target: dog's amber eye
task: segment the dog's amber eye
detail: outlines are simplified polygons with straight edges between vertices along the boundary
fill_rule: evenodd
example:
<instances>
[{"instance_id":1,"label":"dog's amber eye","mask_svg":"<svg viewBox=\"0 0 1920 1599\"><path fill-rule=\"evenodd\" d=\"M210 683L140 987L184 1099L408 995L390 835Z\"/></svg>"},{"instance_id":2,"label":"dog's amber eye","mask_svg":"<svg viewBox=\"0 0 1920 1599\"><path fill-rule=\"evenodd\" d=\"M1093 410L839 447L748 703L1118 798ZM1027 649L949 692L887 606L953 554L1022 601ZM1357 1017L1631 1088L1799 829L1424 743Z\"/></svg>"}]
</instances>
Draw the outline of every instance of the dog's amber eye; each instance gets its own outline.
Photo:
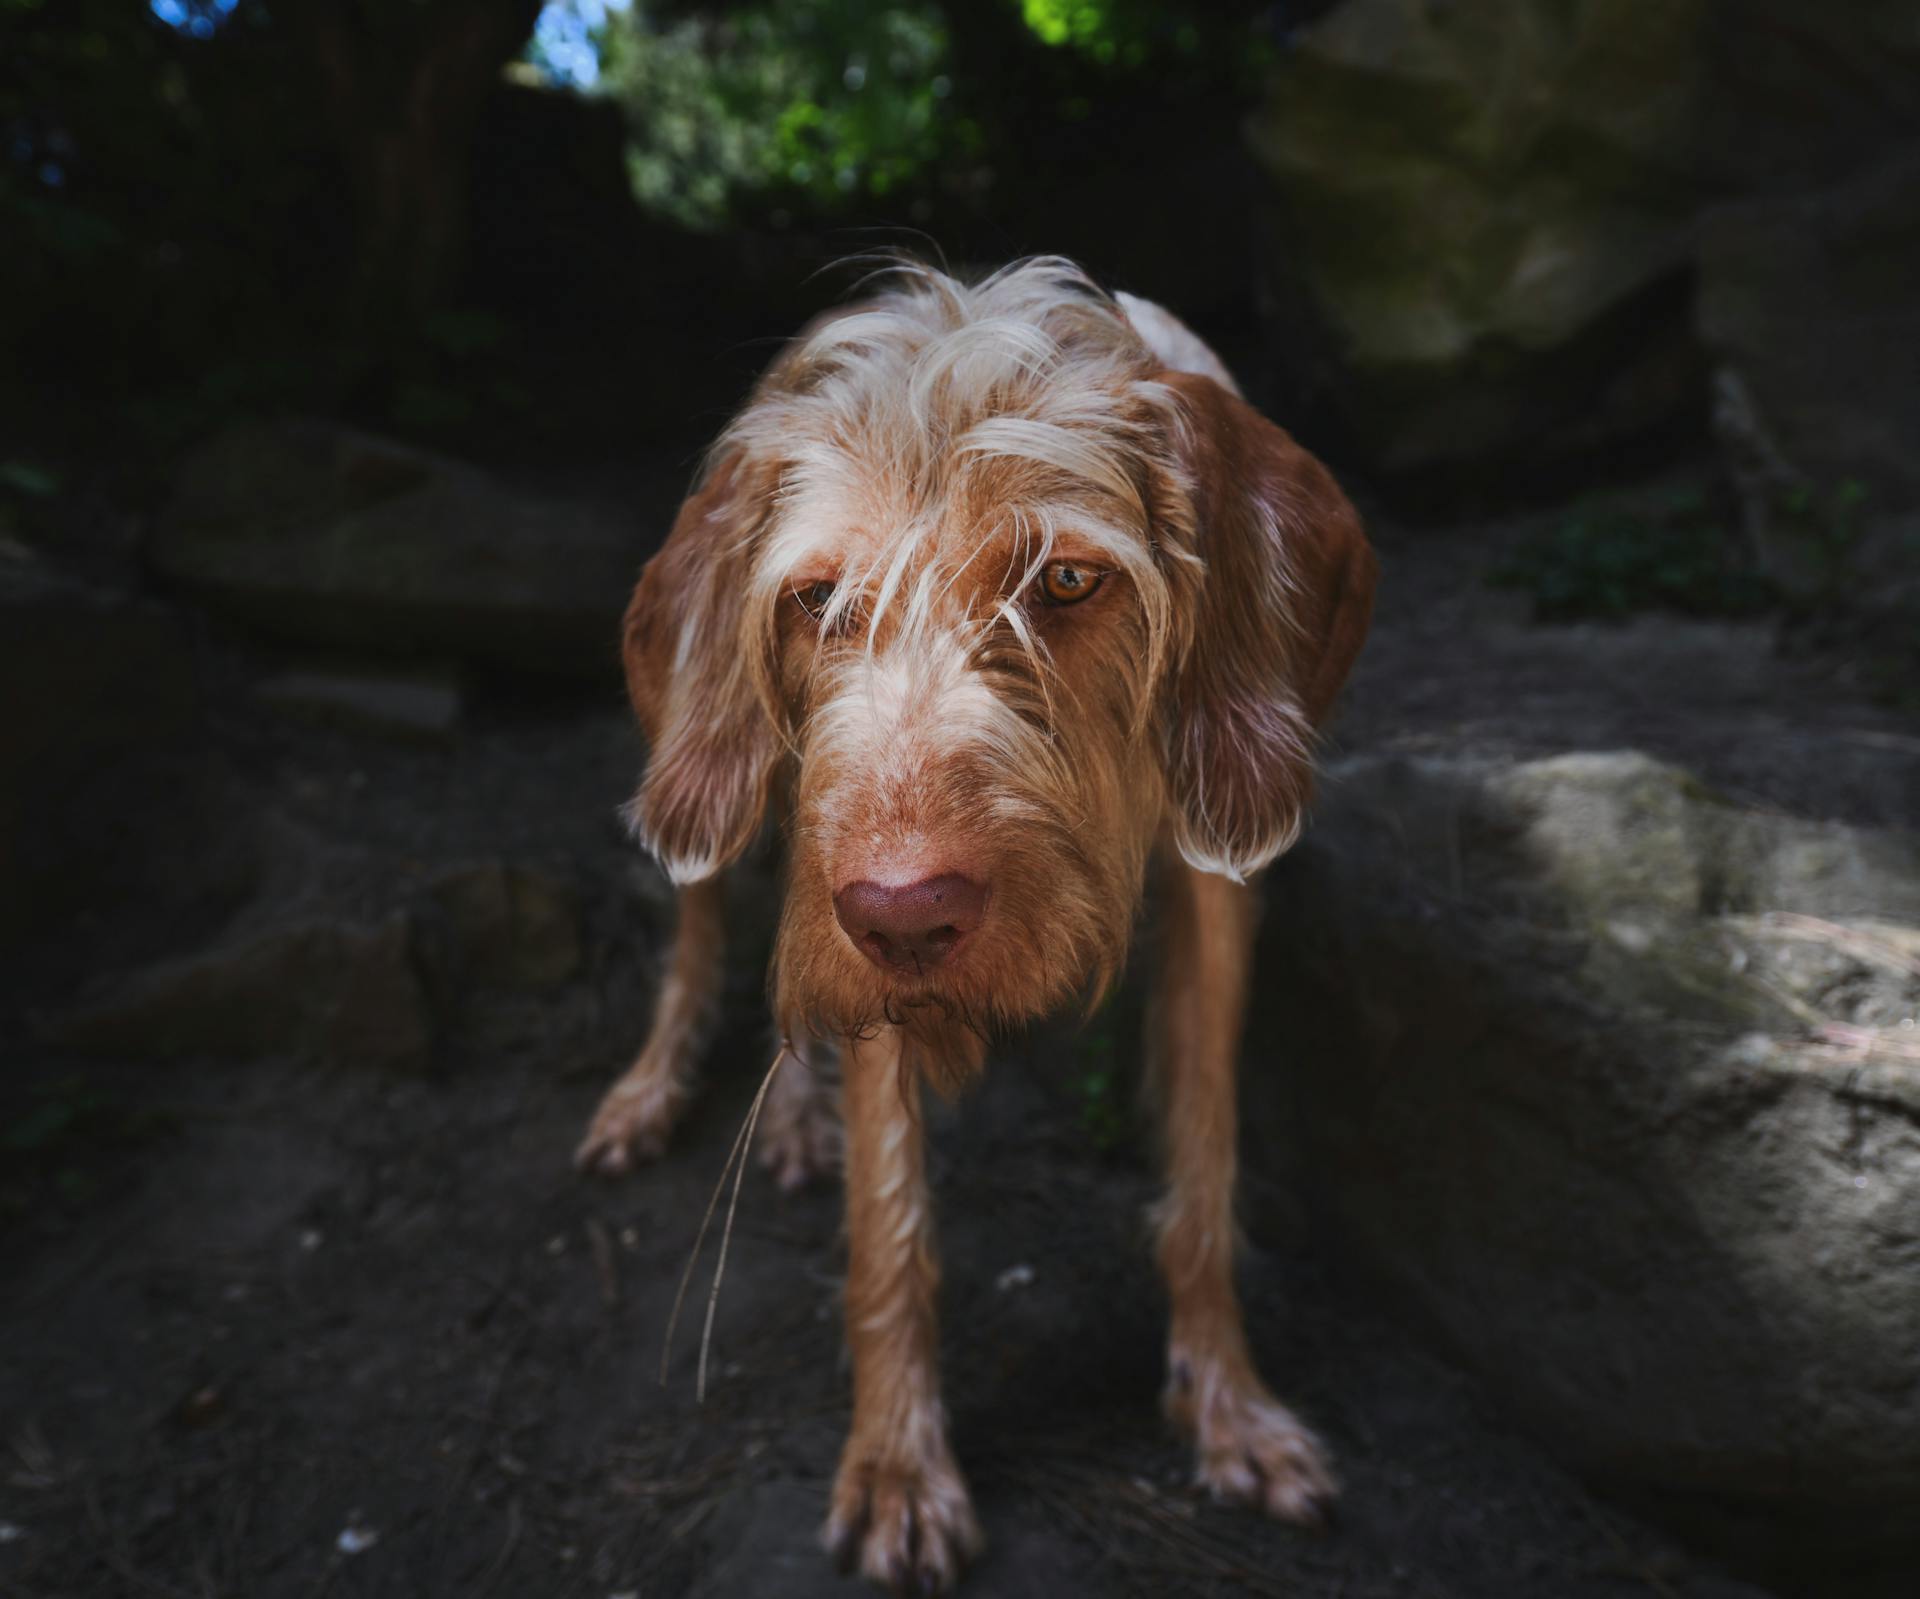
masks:
<instances>
[{"instance_id":1,"label":"dog's amber eye","mask_svg":"<svg viewBox=\"0 0 1920 1599\"><path fill-rule=\"evenodd\" d=\"M1074 561L1057 561L1048 564L1042 571L1039 578L1040 593L1046 603L1057 606L1073 605L1087 599L1099 588L1106 574Z\"/></svg>"},{"instance_id":2,"label":"dog's amber eye","mask_svg":"<svg viewBox=\"0 0 1920 1599\"><path fill-rule=\"evenodd\" d=\"M799 585L793 591L795 600L808 615L816 619L820 618L835 592L836 584L829 580L818 580Z\"/></svg>"}]
</instances>

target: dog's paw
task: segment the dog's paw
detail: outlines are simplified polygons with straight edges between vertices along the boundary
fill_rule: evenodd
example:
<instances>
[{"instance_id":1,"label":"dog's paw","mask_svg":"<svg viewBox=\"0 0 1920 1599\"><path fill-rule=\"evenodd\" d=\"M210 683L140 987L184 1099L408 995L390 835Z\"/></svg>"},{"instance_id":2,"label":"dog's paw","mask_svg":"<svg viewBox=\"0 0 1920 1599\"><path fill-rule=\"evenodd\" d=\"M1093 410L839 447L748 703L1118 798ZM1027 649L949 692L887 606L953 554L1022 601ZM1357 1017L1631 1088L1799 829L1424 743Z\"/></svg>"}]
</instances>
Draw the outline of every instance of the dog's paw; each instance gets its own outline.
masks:
<instances>
[{"instance_id":1,"label":"dog's paw","mask_svg":"<svg viewBox=\"0 0 1920 1599\"><path fill-rule=\"evenodd\" d=\"M1166 1397L1166 1411L1193 1440L1196 1450L1196 1482L1219 1500L1250 1505L1277 1519L1305 1526L1322 1526L1329 1516L1339 1489L1324 1449L1312 1432L1254 1378L1232 1376L1218 1365L1176 1354Z\"/></svg>"},{"instance_id":2,"label":"dog's paw","mask_svg":"<svg viewBox=\"0 0 1920 1599\"><path fill-rule=\"evenodd\" d=\"M787 1102L768 1101L757 1136L758 1158L784 1192L796 1192L817 1180L830 1178L840 1170L844 1139L840 1119L830 1096L810 1091Z\"/></svg>"},{"instance_id":3,"label":"dog's paw","mask_svg":"<svg viewBox=\"0 0 1920 1599\"><path fill-rule=\"evenodd\" d=\"M650 1074L642 1078L631 1073L613 1086L601 1101L574 1156L577 1170L608 1176L623 1175L636 1164L662 1156L684 1097L667 1074Z\"/></svg>"},{"instance_id":4,"label":"dog's paw","mask_svg":"<svg viewBox=\"0 0 1920 1599\"><path fill-rule=\"evenodd\" d=\"M838 1471L822 1542L844 1572L854 1570L896 1594L931 1595L949 1592L964 1566L981 1550L982 1538L965 1483L944 1447L937 1456L911 1461L857 1457L850 1451Z\"/></svg>"}]
</instances>

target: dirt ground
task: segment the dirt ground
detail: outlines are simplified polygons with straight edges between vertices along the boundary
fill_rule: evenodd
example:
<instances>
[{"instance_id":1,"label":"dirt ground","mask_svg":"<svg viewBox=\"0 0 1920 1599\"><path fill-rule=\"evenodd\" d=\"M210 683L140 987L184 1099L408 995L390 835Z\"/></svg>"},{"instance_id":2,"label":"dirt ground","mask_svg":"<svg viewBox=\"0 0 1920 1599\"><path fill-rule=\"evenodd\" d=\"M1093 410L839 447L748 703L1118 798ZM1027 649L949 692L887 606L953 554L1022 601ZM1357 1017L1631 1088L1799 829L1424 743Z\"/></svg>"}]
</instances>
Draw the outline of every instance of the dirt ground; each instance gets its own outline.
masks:
<instances>
[{"instance_id":1,"label":"dirt ground","mask_svg":"<svg viewBox=\"0 0 1920 1599\"><path fill-rule=\"evenodd\" d=\"M378 903L386 880L446 859L539 860L580 883L587 959L574 980L440 1038L431 1071L406 1075L281 1059L77 1059L42 1043L30 1017L62 1004L79 947L50 948L1 1031L9 1168L0 1187L0 1594L19 1596L796 1596L856 1592L815 1548L848 1399L837 1305L843 1263L834 1190L783 1198L757 1169L747 1177L714 1326L709 1394L696 1402L694 1372L712 1243L660 1385L661 1338L698 1222L769 1050L759 991L770 879L753 876L709 1085L666 1160L616 1184L576 1178L568 1158L596 1097L642 1035L664 900L613 824L639 755L617 705L484 695L456 743L421 749L284 722L246 701L250 653L211 645L215 713L178 804L218 790L225 815L271 813L358 852L335 893ZM955 1443L990 1543L966 1590L979 1596L1188 1594L1713 1599L1758 1594L1576 1484L1411 1329L1285 1226L1265 1229L1241 1276L1264 1371L1329 1438L1346 1480L1337 1526L1315 1537L1202 1501L1156 1411L1163 1315L1142 1221L1153 1188L1143 1142L1090 1102L1089 1037L1053 1026L999 1049L983 1091L933 1119L944 1262L944 1360ZM1759 631L1654 623L1614 632L1522 629L1476 588L1475 562L1438 544L1402 549L1341 742L1496 741L1520 749L1637 743L1752 797L1815 814L1892 821L1920 751L1888 716L1845 700L1822 665L1781 664ZM217 905L146 900L85 945L132 963L198 936ZM1250 1039L1247 1070L1284 1069L1284 1040ZM223 829L200 816L195 849L219 854Z\"/></svg>"}]
</instances>

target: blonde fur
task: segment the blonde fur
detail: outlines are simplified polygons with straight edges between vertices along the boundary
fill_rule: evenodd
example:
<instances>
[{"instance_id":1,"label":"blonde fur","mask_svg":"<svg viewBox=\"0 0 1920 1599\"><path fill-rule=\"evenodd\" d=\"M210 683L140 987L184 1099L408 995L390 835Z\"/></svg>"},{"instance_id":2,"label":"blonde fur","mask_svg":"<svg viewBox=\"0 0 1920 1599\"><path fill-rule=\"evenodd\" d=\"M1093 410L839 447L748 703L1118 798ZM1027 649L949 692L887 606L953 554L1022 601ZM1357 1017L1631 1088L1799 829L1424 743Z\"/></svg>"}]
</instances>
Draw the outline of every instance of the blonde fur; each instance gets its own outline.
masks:
<instances>
[{"instance_id":1,"label":"blonde fur","mask_svg":"<svg viewBox=\"0 0 1920 1599\"><path fill-rule=\"evenodd\" d=\"M811 1061L839 1053L846 1124L854 1419L829 1515L828 1542L878 1581L944 1586L978 1545L978 1528L944 1433L932 1305L937 1275L916 1108L923 1083L948 1092L979 1073L991 1034L1070 1002L1094 1003L1122 966L1151 858L1166 857L1172 891L1155 1037L1171 1178L1159 1238L1174 1314L1167 1410L1195 1438L1204 1482L1295 1520L1314 1515L1332 1487L1311 1436L1264 1390L1247 1354L1231 1277L1234 1068L1253 917L1245 881L1297 838L1310 792L1312 742L1366 630L1373 564L1352 509L1320 465L1244 403L1217 355L1160 306L1104 293L1070 262L1043 257L969 284L916 262L894 263L861 303L817 321L780 355L711 452L704 474L628 607L624 646L628 687L652 754L629 818L683 892L683 948L647 1050L596 1119L582 1162L611 1171L658 1142L683 1097L693 995L712 994L718 947L713 880L775 813L784 828L788 874L773 962L774 1012L799 1048L767 1106L766 1164L793 1186L833 1164ZM905 890L962 881L985 908L954 956L904 969L857 945L836 906L843 890ZM1094 578L1073 604L1044 603L1043 578L1059 562Z\"/></svg>"}]
</instances>

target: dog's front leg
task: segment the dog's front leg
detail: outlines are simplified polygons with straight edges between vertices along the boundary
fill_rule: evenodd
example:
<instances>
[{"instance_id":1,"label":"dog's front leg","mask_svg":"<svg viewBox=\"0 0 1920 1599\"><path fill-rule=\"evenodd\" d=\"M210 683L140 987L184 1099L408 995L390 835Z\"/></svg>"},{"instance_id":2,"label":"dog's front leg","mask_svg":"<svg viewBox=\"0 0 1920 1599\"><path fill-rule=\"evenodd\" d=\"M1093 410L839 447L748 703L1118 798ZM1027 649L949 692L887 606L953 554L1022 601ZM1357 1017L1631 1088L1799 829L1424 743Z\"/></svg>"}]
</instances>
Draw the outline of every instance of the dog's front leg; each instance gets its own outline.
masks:
<instances>
[{"instance_id":1,"label":"dog's front leg","mask_svg":"<svg viewBox=\"0 0 1920 1599\"><path fill-rule=\"evenodd\" d=\"M664 1152L668 1136L689 1095L699 1047L718 1000L724 976L724 902L722 880L718 875L678 889L676 926L668 967L660 985L648 1038L640 1055L604 1096L574 1157L579 1168L614 1176L627 1171L636 1159L652 1159Z\"/></svg>"},{"instance_id":2,"label":"dog's front leg","mask_svg":"<svg viewBox=\"0 0 1920 1599\"><path fill-rule=\"evenodd\" d=\"M898 1591L937 1592L948 1588L981 1541L967 1489L948 1446L938 1379L936 1301L938 1273L925 1175L918 1078L903 1059L901 1034L890 1027L845 1044L842 1069L846 1137L845 1182L849 1252L846 1315L853 1374L853 1419L834 1487L824 1542L842 1564Z\"/></svg>"},{"instance_id":3,"label":"dog's front leg","mask_svg":"<svg viewBox=\"0 0 1920 1599\"><path fill-rule=\"evenodd\" d=\"M802 1022L792 1023L780 1035L786 1058L769 1088L756 1140L761 1164L772 1173L780 1188L791 1193L834 1171L841 1162L843 1143L837 1096L837 1053L831 1045L810 1035Z\"/></svg>"},{"instance_id":4,"label":"dog's front leg","mask_svg":"<svg viewBox=\"0 0 1920 1599\"><path fill-rule=\"evenodd\" d=\"M1236 1234L1232 1207L1237 1160L1236 1068L1256 915L1254 890L1174 861L1166 872L1162 959L1150 1028L1150 1056L1162 1117L1169 1187L1158 1213L1158 1257L1171 1299L1172 1322L1164 1409L1197 1448L1197 1479L1218 1497L1251 1503L1282 1519L1309 1524L1322 1519L1336 1488L1317 1439L1263 1385L1248 1349L1232 1273Z\"/></svg>"}]
</instances>

